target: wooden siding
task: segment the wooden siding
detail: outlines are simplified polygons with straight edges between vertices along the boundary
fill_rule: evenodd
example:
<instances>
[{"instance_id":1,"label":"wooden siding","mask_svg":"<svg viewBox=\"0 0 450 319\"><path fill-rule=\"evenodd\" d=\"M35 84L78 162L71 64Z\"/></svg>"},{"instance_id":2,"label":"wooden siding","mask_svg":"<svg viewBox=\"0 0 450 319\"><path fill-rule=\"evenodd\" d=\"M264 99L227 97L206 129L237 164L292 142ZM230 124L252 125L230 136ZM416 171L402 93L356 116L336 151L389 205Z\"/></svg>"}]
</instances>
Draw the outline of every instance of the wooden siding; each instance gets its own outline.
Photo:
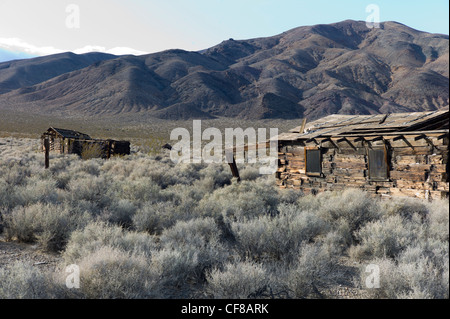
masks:
<instances>
[{"instance_id":1,"label":"wooden siding","mask_svg":"<svg viewBox=\"0 0 450 319\"><path fill-rule=\"evenodd\" d=\"M448 157L449 138L447 134L421 134L362 137L354 137L350 139L334 138L315 139L308 141L279 141L279 162L277 174L277 184L283 188L295 188L300 189L307 193L315 193L328 190L342 190L348 188L360 188L383 197L402 196L435 199L449 196ZM378 149L386 146L386 159L388 167L388 178L384 181L369 180L369 170L368 149ZM322 158L322 176L306 176L305 147L320 147Z\"/></svg>"}]
</instances>

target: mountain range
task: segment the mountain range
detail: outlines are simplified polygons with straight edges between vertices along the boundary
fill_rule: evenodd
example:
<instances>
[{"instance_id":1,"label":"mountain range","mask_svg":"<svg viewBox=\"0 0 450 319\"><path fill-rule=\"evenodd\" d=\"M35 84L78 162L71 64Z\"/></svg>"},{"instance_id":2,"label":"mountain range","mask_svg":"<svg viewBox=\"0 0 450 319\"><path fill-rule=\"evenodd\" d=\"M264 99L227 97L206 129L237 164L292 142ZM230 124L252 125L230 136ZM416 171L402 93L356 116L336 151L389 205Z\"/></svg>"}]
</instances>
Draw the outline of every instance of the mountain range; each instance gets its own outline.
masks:
<instances>
[{"instance_id":1,"label":"mountain range","mask_svg":"<svg viewBox=\"0 0 450 319\"><path fill-rule=\"evenodd\" d=\"M220 117L247 119L291 119L307 117L310 121L330 114L369 114L435 110L447 108L449 104L449 36L422 32L396 22L382 22L379 28L368 28L363 21L346 20L338 23L299 27L275 36L245 40L230 39L208 49L196 52L177 49L139 56L118 56L101 53L78 54L66 53L0 63L0 111L17 110L33 113L43 113L66 117L75 116L101 117L122 114L141 116L142 114L163 119L202 119Z\"/></svg>"}]
</instances>

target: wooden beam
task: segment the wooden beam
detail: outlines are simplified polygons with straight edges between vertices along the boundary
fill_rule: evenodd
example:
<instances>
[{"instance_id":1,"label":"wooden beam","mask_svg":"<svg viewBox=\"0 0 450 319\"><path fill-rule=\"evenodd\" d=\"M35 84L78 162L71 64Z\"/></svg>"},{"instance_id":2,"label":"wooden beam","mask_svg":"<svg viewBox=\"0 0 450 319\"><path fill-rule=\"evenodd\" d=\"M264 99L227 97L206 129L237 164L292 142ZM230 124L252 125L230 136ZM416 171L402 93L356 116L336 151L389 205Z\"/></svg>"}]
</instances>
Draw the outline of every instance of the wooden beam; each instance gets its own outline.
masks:
<instances>
[{"instance_id":1,"label":"wooden beam","mask_svg":"<svg viewBox=\"0 0 450 319\"><path fill-rule=\"evenodd\" d=\"M328 138L323 138L325 139L321 140L321 144L326 141L331 142L329 143L333 144L334 147L338 149L339 147L330 137L326 137Z\"/></svg>"},{"instance_id":2,"label":"wooden beam","mask_svg":"<svg viewBox=\"0 0 450 319\"><path fill-rule=\"evenodd\" d=\"M351 137L355 137L362 136L366 137L375 136L384 136L401 135L419 135L424 134L428 136L434 137L437 136L441 136L442 134L447 135L449 134L449 130L442 130L420 131L404 131L398 132L400 131L390 132L381 132L375 133L360 132L360 134L343 134L340 136Z\"/></svg>"},{"instance_id":3,"label":"wooden beam","mask_svg":"<svg viewBox=\"0 0 450 319\"><path fill-rule=\"evenodd\" d=\"M372 142L380 140L383 140L383 136L377 136L375 137L370 139L369 141Z\"/></svg>"},{"instance_id":4,"label":"wooden beam","mask_svg":"<svg viewBox=\"0 0 450 319\"><path fill-rule=\"evenodd\" d=\"M356 150L356 147L345 137L341 137L339 138L334 138L334 139L332 138L331 140L335 140L336 143L345 142L350 145L350 147Z\"/></svg>"},{"instance_id":5,"label":"wooden beam","mask_svg":"<svg viewBox=\"0 0 450 319\"><path fill-rule=\"evenodd\" d=\"M433 146L434 146L432 142L429 138L429 137L423 134L420 135L414 138L415 141L417 141L421 139L424 139L427 143L428 145Z\"/></svg>"},{"instance_id":6,"label":"wooden beam","mask_svg":"<svg viewBox=\"0 0 450 319\"><path fill-rule=\"evenodd\" d=\"M422 134L420 135L419 135L415 137L414 138L415 141L417 141L421 139L425 139L426 137L426 135Z\"/></svg>"},{"instance_id":7,"label":"wooden beam","mask_svg":"<svg viewBox=\"0 0 450 319\"><path fill-rule=\"evenodd\" d=\"M394 138L393 141L396 141L401 139L406 145L414 150L414 147L408 140L404 135L400 135L400 136Z\"/></svg>"},{"instance_id":8,"label":"wooden beam","mask_svg":"<svg viewBox=\"0 0 450 319\"><path fill-rule=\"evenodd\" d=\"M305 141L305 143L308 143L313 142L317 145L321 144L316 140L316 137L313 138L311 138Z\"/></svg>"},{"instance_id":9,"label":"wooden beam","mask_svg":"<svg viewBox=\"0 0 450 319\"><path fill-rule=\"evenodd\" d=\"M389 113L387 114L382 118L378 124L383 124L386 120L389 115Z\"/></svg>"},{"instance_id":10,"label":"wooden beam","mask_svg":"<svg viewBox=\"0 0 450 319\"><path fill-rule=\"evenodd\" d=\"M351 149L352 147L355 151L356 149L356 148L349 139L345 138L344 137L345 141L350 145Z\"/></svg>"}]
</instances>

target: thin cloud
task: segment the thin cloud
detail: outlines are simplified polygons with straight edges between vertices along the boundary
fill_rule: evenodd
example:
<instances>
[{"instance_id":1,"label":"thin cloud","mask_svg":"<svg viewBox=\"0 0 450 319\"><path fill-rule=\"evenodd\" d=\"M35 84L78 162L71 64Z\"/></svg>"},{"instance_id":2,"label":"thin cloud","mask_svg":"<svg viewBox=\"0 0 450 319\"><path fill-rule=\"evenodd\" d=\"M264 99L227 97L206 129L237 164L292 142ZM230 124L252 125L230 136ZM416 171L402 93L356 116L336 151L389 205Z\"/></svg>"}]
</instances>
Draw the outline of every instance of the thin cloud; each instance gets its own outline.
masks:
<instances>
[{"instance_id":1,"label":"thin cloud","mask_svg":"<svg viewBox=\"0 0 450 319\"><path fill-rule=\"evenodd\" d=\"M116 55L141 55L148 54L148 52L141 51L126 47L116 47L109 49L105 49L107 48L100 46L88 45L84 47L73 51L74 53L79 54L93 52L102 52L111 54Z\"/></svg>"},{"instance_id":2,"label":"thin cloud","mask_svg":"<svg viewBox=\"0 0 450 319\"><path fill-rule=\"evenodd\" d=\"M116 55L125 55L129 54L134 55L142 55L150 53L148 52L141 51L126 47L116 47L106 51L108 53Z\"/></svg>"},{"instance_id":3,"label":"thin cloud","mask_svg":"<svg viewBox=\"0 0 450 319\"><path fill-rule=\"evenodd\" d=\"M61 53L65 51L49 46L39 47L32 44L26 42L18 38L0 38L0 48L2 48L14 52L23 52L32 55L36 55L40 56Z\"/></svg>"},{"instance_id":4,"label":"thin cloud","mask_svg":"<svg viewBox=\"0 0 450 319\"><path fill-rule=\"evenodd\" d=\"M77 54L80 54L92 52L101 52L108 53L116 55L125 55L129 54L134 55L139 55L148 54L148 52L141 51L126 47L117 47L109 49L102 46L90 45L85 46L85 47L73 50L66 50L60 49L50 46L39 47L32 44L26 42L18 38L0 38L0 48L2 48L12 52L22 52L31 55L43 56L48 55L61 53L71 51Z\"/></svg>"}]
</instances>

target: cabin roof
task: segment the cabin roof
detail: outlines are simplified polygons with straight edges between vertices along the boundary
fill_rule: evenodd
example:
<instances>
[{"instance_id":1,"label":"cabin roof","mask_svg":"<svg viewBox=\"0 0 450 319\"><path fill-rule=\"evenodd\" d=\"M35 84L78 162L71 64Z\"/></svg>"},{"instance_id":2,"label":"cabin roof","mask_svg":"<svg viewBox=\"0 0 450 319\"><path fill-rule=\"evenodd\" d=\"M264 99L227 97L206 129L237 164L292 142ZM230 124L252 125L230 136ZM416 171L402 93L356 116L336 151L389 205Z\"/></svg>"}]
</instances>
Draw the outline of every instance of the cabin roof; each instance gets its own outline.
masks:
<instances>
[{"instance_id":1,"label":"cabin roof","mask_svg":"<svg viewBox=\"0 0 450 319\"><path fill-rule=\"evenodd\" d=\"M301 126L297 127L277 136L279 141L308 140L321 137L342 137L374 135L384 135L432 132L448 132L449 128L449 110L440 111L420 112L365 115L344 115L336 114L325 117L309 123L305 125L304 132L300 132Z\"/></svg>"},{"instance_id":2,"label":"cabin roof","mask_svg":"<svg viewBox=\"0 0 450 319\"><path fill-rule=\"evenodd\" d=\"M48 129L47 132L54 131L58 134L65 138L88 139L90 139L92 138L88 135L77 131L65 129L63 129L51 127L51 128Z\"/></svg>"}]
</instances>

